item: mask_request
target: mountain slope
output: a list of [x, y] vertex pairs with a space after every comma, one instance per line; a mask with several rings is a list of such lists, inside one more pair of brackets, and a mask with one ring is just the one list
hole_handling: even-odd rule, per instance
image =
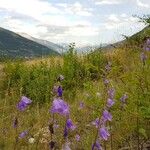
[[150, 26], [145, 27], [143, 30], [142, 30], [131, 36], [130, 37], [124, 36], [125, 38], [126, 39], [112, 44], [109, 44], [101, 48], [103, 50], [112, 50], [116, 48], [129, 47], [129, 46], [132, 47], [130, 46], [138, 47], [142, 47], [143, 43], [144, 43], [145, 39], [150, 38]]
[[38, 57], [48, 55], [59, 55], [59, 53], [55, 51], [54, 50], [40, 44], [36, 42], [23, 37], [13, 32], [0, 27], [0, 56], [11, 57], [15, 58], [17, 57], [21, 58]]
[[29, 35], [25, 33], [17, 33], [20, 35], [28, 39], [36, 42], [47, 47], [60, 53], [63, 53], [61, 52], [65, 50], [64, 49], [63, 46], [59, 45], [49, 41], [36, 38]]
[[137, 46], [139, 46], [143, 45], [143, 44], [145, 40], [145, 39], [150, 38], [150, 26], [145, 27], [143, 30], [142, 30], [135, 34], [130, 37], [127, 37], [125, 43], [125, 44], [129, 44]]

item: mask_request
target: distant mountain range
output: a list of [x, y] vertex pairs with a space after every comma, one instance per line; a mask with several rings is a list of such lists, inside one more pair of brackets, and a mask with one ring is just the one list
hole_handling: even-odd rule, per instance
[[24, 37], [38, 43], [49, 48], [54, 50], [60, 53], [62, 53], [64, 51], [64, 47], [60, 44], [56, 44], [52, 42], [45, 40], [39, 39], [31, 36], [25, 33], [17, 33], [20, 35], [23, 37]]
[[[61, 53], [65, 53], [69, 48], [69, 43], [61, 43], [57, 44], [44, 40], [36, 38], [33, 37], [25, 33], [17, 33], [20, 35], [26, 38], [36, 42], [49, 48], [55, 50], [61, 54]], [[100, 46], [96, 45], [93, 46], [89, 44], [85, 45], [79, 46], [75, 46], [75, 50], [76, 48], [77, 52], [81, 53], [84, 52], [88, 52], [94, 49], [99, 47]]]
[[[0, 57], [17, 58], [31, 58], [45, 56], [49, 55], [53, 55], [57, 56], [65, 52], [69, 49], [69, 44], [65, 43], [56, 44], [48, 41], [35, 38], [25, 33], [15, 33], [13, 32], [0, 27]], [[98, 45], [93, 46], [89, 45], [82, 46], [78, 47], [75, 47], [75, 48], [79, 53], [86, 52], [101, 50], [112, 50], [116, 48], [127, 46], [136, 46], [138, 47], [142, 45], [145, 38], [150, 37], [150, 26], [147, 26], [141, 31], [129, 37], [124, 36], [125, 38], [125, 40], [111, 44], [102, 44], [98, 46]]]
[[[82, 45], [78, 46], [80, 45], [75, 45], [75, 50], [79, 53], [86, 53], [91, 51], [95, 51], [93, 50], [97, 49], [101, 47], [103, 47], [109, 44], [92, 45], [90, 44], [84, 44], [86, 45]], [[63, 48], [63, 52], [64, 52], [69, 49], [69, 42], [68, 44], [66, 43], [60, 43], [60, 44]]]
[[[18, 34], [0, 27], [0, 57], [17, 58], [26, 58], [39, 57], [47, 55], [60, 55], [59, 52], [55, 51], [58, 49], [55, 49], [55, 44], [50, 42], [50, 44], [53, 46], [48, 46], [48, 43], [45, 44], [42, 44], [42, 42], [44, 43], [44, 41], [37, 41], [32, 39], [26, 38]], [[47, 44], [47, 46], [45, 45]]]

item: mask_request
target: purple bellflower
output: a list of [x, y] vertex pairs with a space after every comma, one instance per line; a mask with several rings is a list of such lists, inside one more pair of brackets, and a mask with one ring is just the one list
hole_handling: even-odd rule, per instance
[[24, 138], [28, 133], [28, 131], [24, 131], [19, 134], [19, 138]]
[[109, 136], [110, 136], [110, 135], [106, 127], [102, 127], [102, 129], [101, 127], [99, 131], [99, 135], [103, 140], [107, 141]]
[[111, 69], [111, 62], [108, 62], [106, 66], [105, 65], [105, 69], [108, 73]]
[[110, 81], [107, 79], [103, 79], [104, 84], [107, 85], [108, 85]]
[[112, 115], [106, 110], [103, 111], [103, 116], [102, 116], [105, 121], [112, 121]]
[[84, 102], [80, 102], [79, 107], [81, 109], [85, 108], [84, 107]]
[[64, 138], [67, 138], [68, 134], [68, 130], [67, 126], [65, 126], [64, 133]]
[[77, 134], [76, 133], [75, 138], [77, 142], [80, 141], [80, 136], [81, 135]]
[[99, 118], [96, 118], [93, 122], [92, 120], [92, 125], [96, 126], [97, 129], [99, 125]]
[[53, 113], [57, 113], [61, 115], [68, 115], [69, 113], [69, 108], [68, 104], [61, 99], [59, 98], [55, 98], [52, 105], [50, 112]]
[[59, 97], [62, 97], [63, 91], [63, 90], [61, 86], [59, 86], [57, 90], [57, 93]]
[[116, 89], [112, 88], [108, 90], [108, 94], [109, 98], [113, 99], [115, 94], [115, 90]]
[[115, 103], [112, 99], [108, 98], [107, 103], [107, 107], [109, 107], [109, 108], [113, 106]]
[[126, 99], [129, 97], [125, 94], [120, 98], [120, 100], [122, 103], [126, 103]]
[[76, 126], [73, 124], [71, 119], [67, 119], [64, 131], [64, 138], [67, 138], [69, 129], [71, 130], [75, 130]]
[[92, 146], [92, 150], [102, 150], [102, 148], [99, 142], [97, 140]]
[[146, 51], [150, 51], [150, 47], [146, 47], [145, 49]]
[[72, 120], [71, 119], [67, 119], [66, 125], [68, 129], [74, 130], [76, 127], [72, 122]]
[[31, 104], [33, 102], [31, 100], [24, 96], [23, 95], [20, 101], [17, 105], [18, 110], [23, 111], [27, 108], [27, 106]]
[[146, 43], [144, 45], [144, 50], [146, 51], [150, 51], [150, 39], [149, 37], [146, 41]]

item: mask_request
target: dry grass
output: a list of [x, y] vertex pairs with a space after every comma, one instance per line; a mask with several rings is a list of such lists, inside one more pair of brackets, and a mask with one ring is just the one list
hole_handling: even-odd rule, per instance
[[3, 66], [4, 65], [0, 64], [0, 78], [3, 74]]
[[25, 64], [30, 65], [28, 66], [35, 65], [42, 63], [46, 63], [51, 66], [52, 65], [62, 64], [63, 62], [63, 58], [61, 57], [48, 57], [46, 58], [39, 58], [31, 60], [25, 61]]

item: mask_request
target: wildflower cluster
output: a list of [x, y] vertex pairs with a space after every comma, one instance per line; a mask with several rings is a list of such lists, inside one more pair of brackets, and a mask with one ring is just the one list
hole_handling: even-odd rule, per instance
[[[17, 105], [17, 110], [21, 111], [25, 111], [27, 108], [32, 102], [33, 101], [28, 98], [24, 96], [22, 96], [21, 99]], [[16, 116], [13, 123], [13, 127], [16, 128], [18, 127], [18, 122], [19, 124], [18, 120], [18, 116]], [[23, 137], [25, 136], [20, 136]]]
[[108, 63], [105, 67], [106, 74], [105, 74], [103, 78], [104, 84], [106, 86], [107, 94], [107, 98], [106, 98], [107, 100], [102, 112], [102, 116], [101, 116], [91, 123], [94, 124], [96, 126], [97, 130], [97, 134], [95, 138], [95, 140], [92, 146], [92, 150], [98, 149], [96, 150], [102, 150], [102, 145], [100, 141], [107, 141], [110, 135], [107, 124], [107, 122], [111, 122], [113, 117], [112, 118], [112, 114], [110, 112], [111, 107], [115, 104], [114, 98], [115, 94], [115, 89], [113, 88], [109, 85], [110, 81], [106, 78], [109, 73], [111, 69], [111, 64], [109, 61]]
[[[55, 133], [51, 131], [55, 131], [53, 130], [54, 124], [54, 115], [57, 114], [64, 116], [66, 119], [64, 130], [64, 134], [63, 135], [65, 140], [66, 140], [64, 145], [62, 146], [65, 147], [66, 147], [66, 144], [68, 148], [69, 147], [67, 139], [69, 131], [70, 130], [74, 130], [76, 127], [73, 123], [71, 119], [70, 118], [70, 111], [69, 106], [63, 99], [63, 91], [61, 83], [64, 79], [65, 78], [61, 75], [60, 75], [57, 80], [57, 84], [59, 85], [55, 86], [54, 86], [53, 90], [54, 94], [54, 99], [51, 107], [50, 112], [53, 116], [53, 119], [50, 125], [50, 131], [52, 135]], [[50, 149], [53, 149], [55, 146], [54, 142], [52, 138], [53, 136], [51, 136], [50, 147]]]
[[[18, 136], [18, 130], [17, 130], [19, 125], [18, 112], [17, 113], [17, 114], [13, 122], [13, 126], [16, 130], [15, 129], [16, 133], [16, 141], [14, 147], [15, 150], [17, 145], [18, 139], [22, 139], [26, 137], [28, 134], [28, 130], [22, 131]], [[26, 110], [28, 106], [32, 103], [32, 102], [33, 101], [28, 98], [24, 96], [22, 96], [21, 99], [17, 105], [17, 110], [22, 112]]]

